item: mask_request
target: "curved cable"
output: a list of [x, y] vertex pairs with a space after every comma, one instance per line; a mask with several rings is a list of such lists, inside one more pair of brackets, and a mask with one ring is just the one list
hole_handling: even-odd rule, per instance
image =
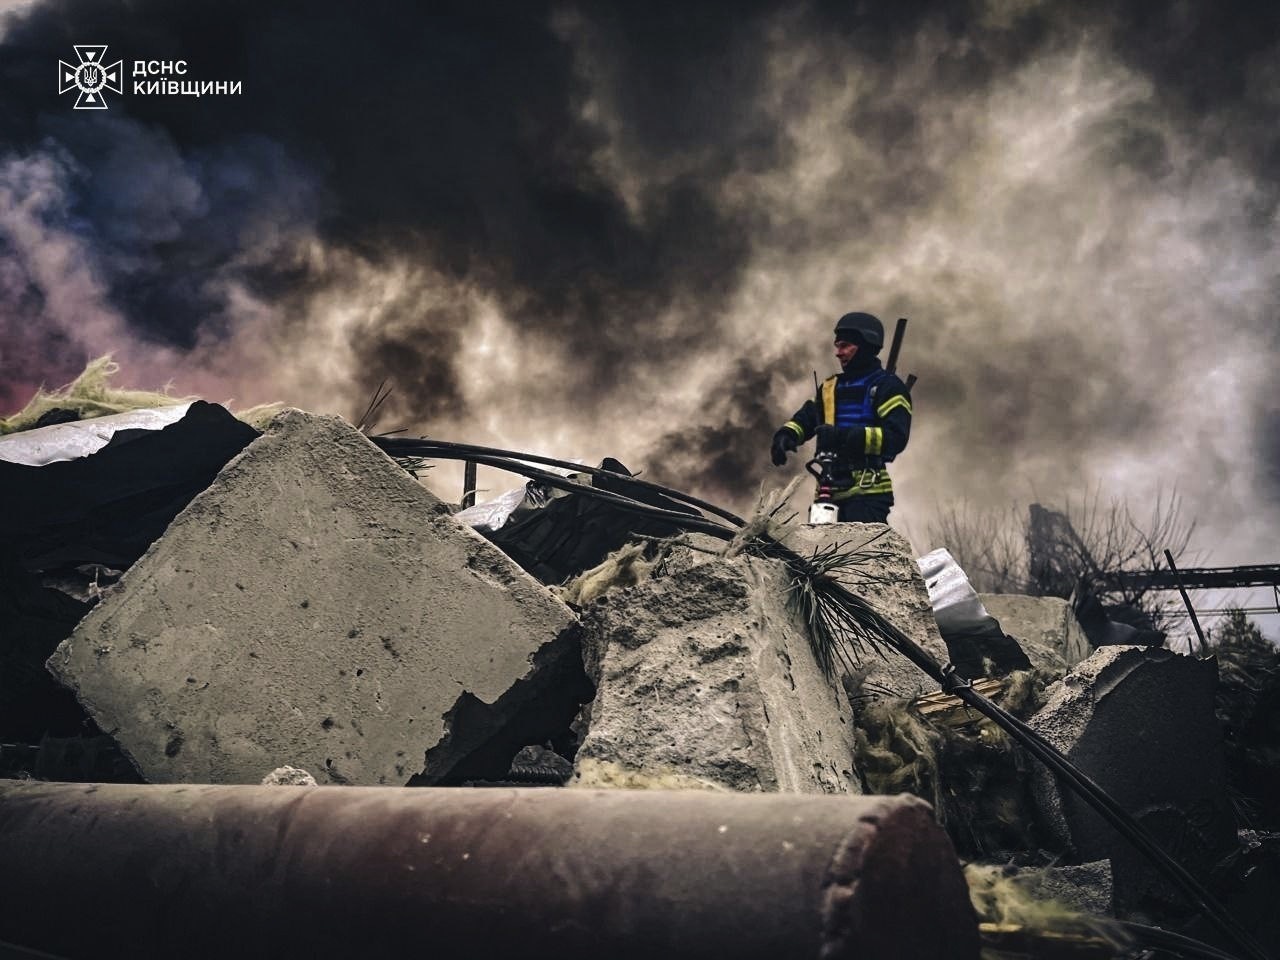
[[593, 467], [554, 458], [497, 448], [438, 440], [384, 437], [370, 437], [372, 441], [390, 455], [425, 456], [441, 459], [475, 459], [475, 455], [494, 456], [560, 467], [579, 473], [587, 473], [593, 476], [601, 475], [659, 493], [716, 515], [740, 527], [745, 525], [746, 521], [730, 511], [670, 487], [599, 467]]

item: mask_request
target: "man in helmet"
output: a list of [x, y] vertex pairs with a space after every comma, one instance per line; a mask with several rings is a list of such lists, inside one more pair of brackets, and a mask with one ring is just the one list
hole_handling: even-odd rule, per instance
[[822, 383], [814, 401], [809, 401], [773, 436], [772, 459], [775, 466], [785, 465], [787, 453], [798, 450], [798, 445], [816, 436], [818, 452], [832, 451], [836, 456], [832, 470], [832, 500], [838, 504], [840, 522], [885, 522], [894, 502], [891, 481], [886, 467], [908, 444], [912, 410], [907, 388], [897, 376], [884, 370], [877, 355], [885, 342], [882, 322], [868, 313], [856, 312], [843, 315], [835, 325], [835, 354], [843, 370]]

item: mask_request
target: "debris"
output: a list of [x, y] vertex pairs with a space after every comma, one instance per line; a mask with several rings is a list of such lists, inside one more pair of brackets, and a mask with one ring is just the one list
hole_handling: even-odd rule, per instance
[[1003, 630], [1014, 637], [1035, 668], [1061, 673], [1089, 656], [1093, 649], [1076, 618], [1069, 602], [1058, 597], [1039, 597], [1011, 594], [981, 594], [980, 598], [985, 607], [999, 622]]
[[[1212, 711], [1217, 672], [1214, 662], [1145, 647], [1104, 647], [1047, 690], [1047, 703], [1029, 720], [1031, 726], [1102, 787], [1193, 874], [1207, 875], [1215, 863], [1236, 845], [1226, 794], [1221, 734]], [[1116, 907], [1122, 917], [1138, 910], [1158, 909], [1174, 897], [1145, 859], [1073, 794], [1061, 791], [1048, 771], [1036, 768], [1032, 784], [1048, 830], [1082, 860], [1110, 859], [1114, 874]]]
[[[602, 500], [570, 490], [551, 488], [533, 479], [526, 484], [519, 500], [511, 490], [496, 500], [458, 512], [457, 519], [472, 526], [535, 577], [548, 584], [558, 584], [604, 562], [608, 555], [637, 537], [670, 537], [680, 530], [668, 522], [643, 518]], [[575, 485], [622, 493], [640, 502], [693, 517], [698, 515], [694, 510], [657, 493], [627, 484], [630, 473], [619, 461], [607, 457], [594, 473], [573, 473], [563, 468], [545, 467], [541, 469], [567, 476]]]
[[[869, 793], [888, 794], [907, 791], [930, 802], [962, 856], [989, 860], [1004, 859], [1039, 846], [1034, 826], [1034, 808], [1028, 788], [1030, 761], [1002, 730], [954, 696], [939, 692], [911, 700], [855, 696], [856, 749], [855, 764]], [[975, 681], [973, 688], [1015, 715], [1025, 716], [1037, 707], [1041, 687], [1035, 674], [1016, 672], [1004, 678]]]
[[610, 589], [637, 585], [648, 578], [659, 561], [645, 558], [646, 543], [630, 543], [623, 546], [608, 556], [598, 565], [584, 572], [564, 587], [563, 597], [567, 602], [582, 606], [591, 602]]
[[264, 786], [317, 786], [317, 781], [308, 771], [288, 765], [284, 765], [275, 769], [262, 778], [260, 784]]
[[849, 707], [841, 689], [823, 676], [813, 656], [803, 624], [786, 603], [786, 576], [780, 564], [743, 556], [731, 558], [674, 547], [669, 567], [637, 585], [606, 592], [583, 611], [583, 651], [588, 673], [598, 690], [584, 718], [586, 730], [577, 753], [575, 785], [689, 786], [750, 791], [817, 793], [859, 792], [852, 770], [852, 736]]
[[[474, 532], [456, 523], [442, 504], [344, 421], [286, 410], [190, 504], [53, 655], [48, 666], [76, 695], [102, 728], [112, 732], [145, 778], [155, 782], [256, 783], [275, 757], [289, 756], [330, 784], [402, 784], [423, 768], [425, 752], [433, 748], [437, 776], [459, 763], [541, 688], [555, 663], [577, 659], [573, 613]], [[457, 720], [457, 707], [470, 697], [490, 723], [484, 731]]]
[[0, 436], [47, 425], [52, 420], [62, 423], [69, 414], [72, 419], [88, 419], [123, 413], [144, 408], [153, 408], [191, 403], [194, 397], [174, 398], [166, 392], [126, 390], [112, 387], [109, 382], [120, 367], [108, 355], [91, 360], [77, 379], [60, 389], [51, 392], [40, 389], [22, 410], [8, 418], [0, 418]]
[[74, 460], [89, 456], [108, 446], [119, 433], [123, 442], [134, 431], [158, 431], [182, 419], [190, 409], [192, 403], [184, 402], [161, 407], [145, 408], [86, 420], [76, 419], [0, 437], [0, 460], [30, 466], [43, 466], [50, 463]]
[[79, 730], [85, 715], [70, 693], [58, 685], [45, 669], [44, 663], [64, 638], [69, 635], [89, 607], [55, 589], [40, 585], [38, 578], [0, 554], [0, 740], [14, 740], [35, 744], [43, 735], [72, 736]]
[[981, 922], [1027, 927], [1040, 931], [1074, 932], [1106, 930], [1107, 926], [1096, 921], [1110, 916], [1111, 873], [1107, 860], [1066, 867], [1023, 867], [967, 863], [964, 871], [974, 909]]
[[[259, 435], [218, 405], [193, 401], [181, 419], [161, 429], [116, 433], [108, 445], [89, 456], [34, 466], [0, 460], [0, 494], [7, 503], [23, 505], [0, 516], [0, 550], [26, 571], [52, 573], [95, 562], [121, 571], [136, 561], [194, 496], [209, 485], [220, 469]], [[0, 443], [22, 443], [29, 435], [20, 435]]]
[[988, 612], [963, 571], [946, 548], [939, 548], [920, 558], [917, 563], [923, 576], [938, 627], [948, 650], [950, 660], [962, 677], [973, 679], [1028, 669], [1032, 665], [1016, 640], [1006, 635], [999, 621]]
[[[827, 548], [852, 549], [858, 546], [865, 559], [860, 565], [842, 570], [836, 577], [865, 600], [883, 616], [940, 663], [948, 662], [947, 648], [940, 634], [924, 580], [908, 544], [896, 531], [879, 524], [842, 523], [816, 526], [801, 525], [786, 527], [786, 545], [801, 555], [812, 555]], [[884, 656], [867, 656], [862, 664], [866, 670], [861, 685], [863, 692], [877, 692], [887, 696], [914, 697], [935, 688], [918, 668], [902, 657], [887, 650]]]

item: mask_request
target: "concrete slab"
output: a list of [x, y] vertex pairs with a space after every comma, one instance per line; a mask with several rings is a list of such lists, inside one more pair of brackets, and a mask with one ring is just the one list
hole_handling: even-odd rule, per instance
[[[1046, 703], [1029, 724], [1099, 784], [1193, 874], [1205, 877], [1219, 858], [1235, 846], [1235, 831], [1226, 794], [1221, 732], [1213, 712], [1217, 664], [1156, 647], [1103, 647], [1048, 689]], [[1046, 768], [1037, 765], [1031, 785], [1048, 831], [1081, 861], [1111, 859], [1119, 914], [1176, 899], [1137, 851], [1073, 793], [1061, 789]]]
[[[286, 410], [195, 499], [49, 659], [49, 669], [80, 698], [95, 722], [114, 736], [145, 778], [154, 782], [255, 783], [284, 763], [312, 771], [321, 784], [403, 784], [424, 766], [424, 754], [446, 734], [446, 716], [465, 695], [493, 706], [518, 682], [526, 694], [555, 654], [576, 655], [573, 612], [475, 532], [455, 522], [444, 505], [343, 420]], [[438, 769], [476, 746], [467, 729], [450, 729], [447, 756], [435, 755]]]
[[1035, 667], [1061, 672], [1087, 658], [1094, 651], [1067, 601], [1060, 598], [1005, 594], [981, 594], [980, 599], [985, 609], [999, 621], [1002, 630], [1016, 639]]
[[852, 716], [842, 688], [822, 677], [802, 626], [786, 606], [786, 585], [781, 564], [740, 556], [730, 559], [682, 549], [645, 582], [605, 593], [583, 611], [583, 649], [588, 674], [597, 684], [597, 695], [579, 724], [587, 729], [576, 757], [574, 787], [725, 789], [743, 791], [843, 794], [861, 792], [852, 768]]

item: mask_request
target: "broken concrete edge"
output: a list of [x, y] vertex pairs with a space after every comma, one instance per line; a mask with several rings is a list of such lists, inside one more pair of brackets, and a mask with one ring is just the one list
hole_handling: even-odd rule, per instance
[[582, 672], [582, 628], [576, 620], [554, 638], [531, 653], [528, 658], [529, 671], [492, 702], [486, 703], [467, 690], [462, 691], [455, 702], [441, 717], [442, 735], [436, 744], [425, 751], [422, 770], [408, 780], [411, 786], [432, 786], [458, 779], [457, 769], [466, 767], [478, 751], [509, 752], [512, 759], [520, 749], [547, 738], [546, 727], [521, 729], [518, 721], [522, 710], [533, 708], [538, 697], [548, 697], [547, 689], [561, 686], [554, 683], [556, 677], [569, 676], [568, 690], [561, 691], [574, 701], [565, 728], [581, 709], [576, 674]]
[[852, 768], [851, 713], [839, 685], [821, 676], [806, 633], [787, 604], [783, 565], [774, 560], [676, 550], [659, 573], [634, 586], [612, 588], [583, 610], [583, 661], [596, 686], [596, 697], [574, 724], [581, 736], [573, 787], [601, 785], [645, 790], [673, 786], [753, 792], [860, 792]]
[[[1160, 846], [1172, 855], [1193, 875], [1206, 876], [1237, 844], [1228, 796], [1220, 727], [1214, 714], [1217, 664], [1166, 649], [1141, 646], [1104, 646], [1048, 690], [1045, 703], [1028, 724], [1134, 816]], [[1031, 784], [1042, 827], [1072, 858], [1112, 860], [1115, 908], [1121, 916], [1164, 910], [1185, 900], [1150, 862], [1073, 794], [1068, 792], [1046, 768], [1034, 769]]]
[[[572, 611], [481, 536], [453, 520], [446, 506], [345, 421], [286, 409], [192, 500], [46, 664], [57, 679], [74, 689], [81, 705], [113, 736], [145, 779], [172, 782], [255, 782], [280, 762], [323, 772], [333, 783], [389, 783], [411, 771], [395, 772], [389, 751], [420, 757], [440, 739], [442, 716], [465, 684], [482, 700], [493, 702], [528, 671], [540, 648], [576, 621]], [[342, 659], [382, 657], [371, 639], [380, 631], [397, 640], [412, 625], [419, 642], [400, 654], [384, 641], [392, 659], [359, 684], [352, 679], [364, 673]], [[352, 572], [358, 570], [376, 597], [354, 605], [341, 603]], [[483, 611], [484, 639], [467, 645], [456, 635], [459, 624], [474, 626]], [[238, 709], [251, 687], [267, 710]], [[147, 673], [158, 654], [169, 661], [161, 678]], [[205, 642], [210, 637], [256, 659], [249, 661]], [[293, 592], [278, 585], [283, 570], [293, 570]], [[367, 729], [335, 711], [353, 709]], [[437, 677], [425, 693], [416, 676]], [[221, 691], [199, 697], [213, 679]], [[423, 563], [434, 555], [438, 571]], [[246, 531], [259, 541], [245, 546]]]
[[[823, 676], [815, 658], [810, 630], [797, 608], [785, 563], [716, 545], [709, 550], [673, 549], [665, 560], [636, 583], [634, 563], [620, 581], [601, 568], [603, 593], [583, 610], [584, 664], [597, 685], [597, 698], [574, 723], [582, 738], [573, 785], [649, 788], [678, 784], [697, 789], [862, 791], [862, 784], [852, 765], [854, 715], [841, 684]], [[832, 529], [789, 526], [770, 530], [801, 555], [837, 548], [864, 552], [876, 576], [842, 578], [887, 618], [942, 661], [946, 656], [921, 575], [905, 541], [885, 525], [861, 524]], [[866, 665], [874, 689], [910, 696], [932, 685], [910, 662], [890, 651], [884, 657], [868, 655]], [[770, 693], [774, 675], [783, 678], [783, 688]], [[800, 710], [785, 706], [795, 701], [806, 705]], [[816, 709], [829, 698], [832, 708]]]
[[1002, 629], [1015, 638], [1031, 658], [1035, 666], [1064, 672], [1089, 657], [1094, 650], [1077, 618], [1069, 601], [1056, 597], [1041, 597], [1019, 594], [984, 594], [979, 595], [984, 605], [999, 622]]

